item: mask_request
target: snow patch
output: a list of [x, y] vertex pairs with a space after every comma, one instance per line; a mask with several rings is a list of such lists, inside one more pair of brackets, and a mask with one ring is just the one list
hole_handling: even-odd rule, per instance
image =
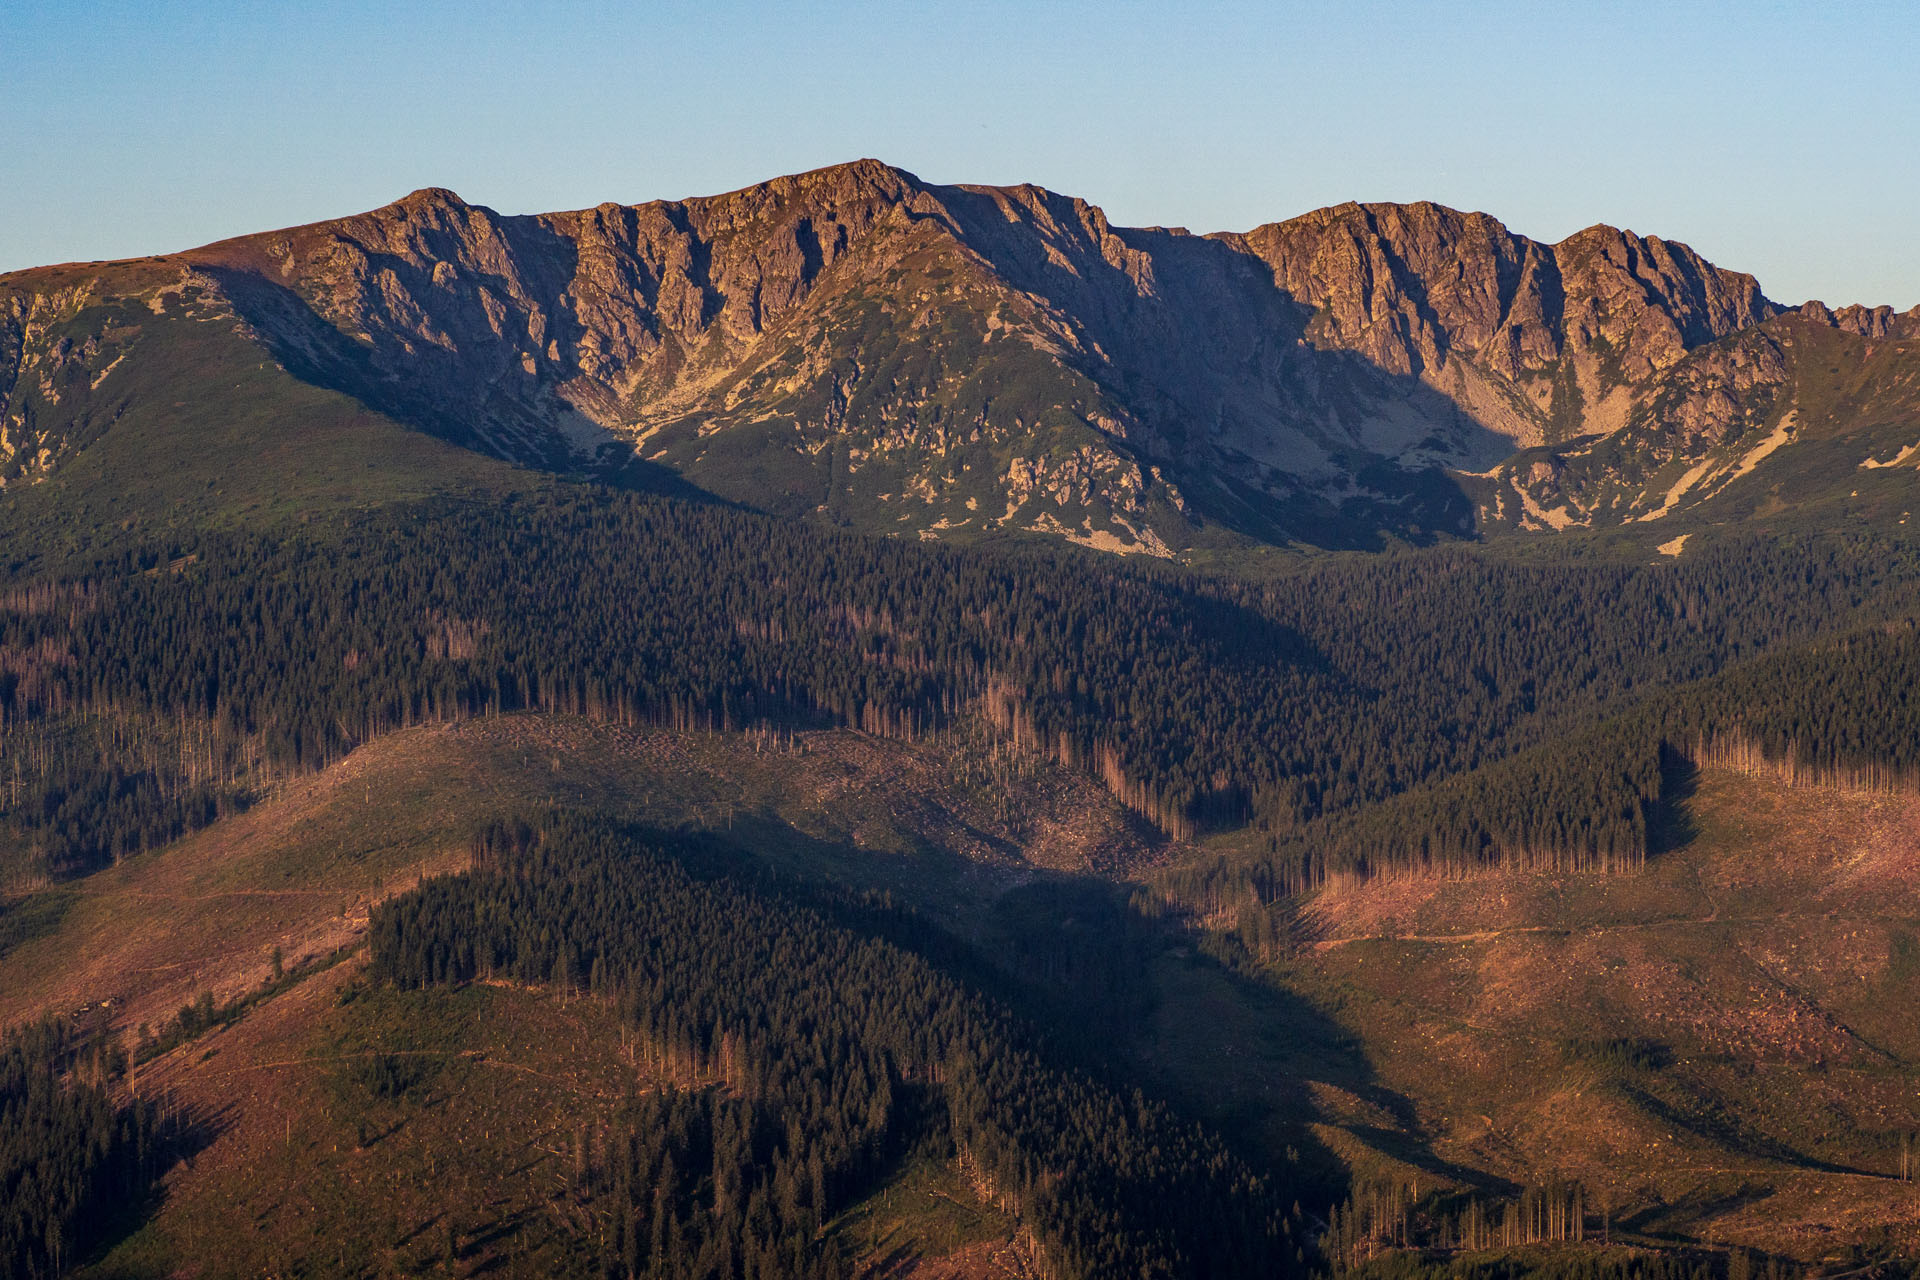
[[1768, 438], [1757, 445], [1744, 456], [1736, 470], [1720, 487], [1721, 488], [1751, 473], [1767, 457], [1791, 441], [1795, 414], [1790, 411], [1783, 418], [1780, 424]]
[[1551, 508], [1545, 507], [1515, 481], [1513, 487], [1522, 500], [1525, 517], [1540, 522], [1557, 531], [1581, 523], [1568, 508], [1559, 507]]
[[1668, 514], [1677, 506], [1681, 499], [1715, 468], [1715, 460], [1708, 458], [1689, 468], [1667, 492], [1660, 507], [1637, 517], [1637, 521], [1644, 522], [1660, 519]]

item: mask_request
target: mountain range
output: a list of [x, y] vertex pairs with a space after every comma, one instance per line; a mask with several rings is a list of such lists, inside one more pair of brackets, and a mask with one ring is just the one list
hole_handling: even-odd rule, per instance
[[54, 1278], [455, 1275], [711, 1280], [1102, 1280], [1115, 1276], [1413, 1280], [1894, 1280], [1919, 1256], [1920, 1022], [1920, 528], [1907, 527], [1920, 463], [1920, 312], [1782, 304], [1681, 244], [1597, 226], [1550, 245], [1438, 205], [1348, 204], [1232, 235], [1114, 226], [1090, 204], [1034, 187], [940, 186], [865, 160], [708, 198], [509, 218], [431, 188], [369, 213], [135, 261], [54, 265], [0, 278], [0, 1275]]
[[[1088, 202], [1035, 187], [940, 186], [867, 159], [703, 198], [510, 217], [430, 187], [369, 213], [138, 260], [41, 268], [0, 276], [0, 481], [14, 486], [46, 477], [124, 418], [137, 430], [140, 363], [177, 361], [168, 326], [208, 326], [233, 357], [333, 392], [455, 444], [528, 465], [698, 491], [754, 509], [931, 540], [1015, 531], [1156, 557], [1248, 543], [1371, 546], [1518, 531], [1644, 527], [1664, 541], [1689, 526], [1855, 504], [1890, 510], [1902, 500], [1889, 481], [1920, 454], [1920, 310], [1775, 304], [1751, 276], [1712, 265], [1684, 244], [1598, 225], [1549, 245], [1512, 232], [1492, 217], [1429, 204], [1344, 204], [1236, 234], [1117, 227]], [[211, 414], [238, 391], [203, 384], [193, 410]]]

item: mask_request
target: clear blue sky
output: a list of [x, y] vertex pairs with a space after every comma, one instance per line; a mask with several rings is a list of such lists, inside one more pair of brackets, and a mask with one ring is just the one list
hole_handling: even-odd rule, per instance
[[382, 3], [0, 0], [0, 268], [157, 252], [377, 206], [421, 185], [441, 185], [508, 213], [723, 191], [778, 174], [871, 154], [936, 181], [1035, 182], [1095, 201], [1117, 222], [1238, 230], [1341, 200], [1431, 200], [1491, 212], [1519, 231], [1551, 241], [1597, 221], [1687, 241], [1724, 266], [1752, 271], [1775, 300], [1920, 304], [1920, 3], [1571, 4], [1533, 3], [1090, 3], [682, 4], [388, 0]]

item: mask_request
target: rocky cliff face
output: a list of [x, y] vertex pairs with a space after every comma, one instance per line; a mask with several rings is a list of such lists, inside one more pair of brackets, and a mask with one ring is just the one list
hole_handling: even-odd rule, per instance
[[1690, 351], [1645, 387], [1622, 427], [1551, 447], [1526, 450], [1473, 480], [1482, 526], [1560, 529], [1671, 521], [1694, 513], [1722, 521], [1825, 503], [1868, 520], [1883, 512], [1904, 519], [1920, 437], [1920, 310], [1900, 317], [1885, 309], [1849, 308], [1836, 314], [1816, 302]]
[[[145, 306], [121, 296], [122, 289], [105, 284], [98, 275], [56, 271], [29, 275], [35, 287], [11, 287], [0, 277], [0, 487], [42, 477], [113, 424], [126, 408], [125, 378], [113, 378], [129, 354]], [[129, 279], [144, 276], [138, 269], [115, 273]]]
[[286, 369], [467, 445], [550, 467], [617, 466], [635, 455], [726, 496], [772, 509], [932, 538], [1008, 529], [1055, 533], [1109, 549], [1161, 553], [1222, 527], [1263, 538], [1361, 539], [1380, 528], [1415, 536], [1467, 533], [1476, 522], [1547, 526], [1642, 514], [1621, 450], [1655, 471], [1778, 430], [1794, 366], [1777, 328], [1788, 322], [1884, 342], [1920, 325], [1920, 315], [1809, 306], [1787, 316], [1748, 276], [1715, 268], [1683, 245], [1597, 226], [1550, 246], [1511, 233], [1492, 218], [1431, 205], [1343, 205], [1237, 235], [1113, 227], [1096, 206], [1038, 188], [939, 187], [868, 160], [701, 199], [507, 218], [433, 188], [364, 215], [217, 244], [168, 259], [23, 273], [0, 281], [0, 467], [16, 479], [58, 464], [80, 393], [125, 346], [101, 308], [163, 310], [167, 296], [270, 350]]
[[[1277, 287], [1321, 310], [1320, 334], [1327, 345], [1354, 351], [1395, 374], [1441, 380], [1455, 362], [1524, 386], [1550, 379], [1571, 363], [1582, 385], [1600, 399], [1619, 386], [1639, 383], [1677, 362], [1686, 351], [1774, 315], [1751, 276], [1716, 269], [1685, 246], [1596, 225], [1554, 246], [1514, 235], [1492, 218], [1423, 203], [1403, 206], [1349, 204], [1258, 229], [1243, 238], [1247, 248], [1271, 266]], [[1547, 396], [1536, 394], [1537, 412], [1520, 411], [1518, 432], [1546, 427]]]

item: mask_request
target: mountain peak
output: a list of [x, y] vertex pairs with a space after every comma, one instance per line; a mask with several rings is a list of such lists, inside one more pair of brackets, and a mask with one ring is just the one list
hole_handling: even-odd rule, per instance
[[878, 197], [890, 200], [905, 199], [922, 186], [915, 175], [873, 158], [861, 158], [778, 177], [721, 193], [671, 202], [681, 204], [719, 203], [766, 194], [786, 196], [802, 192], [822, 194], [832, 200], [842, 200]]
[[471, 207], [454, 191], [441, 187], [424, 187], [415, 190], [393, 203], [390, 207], [413, 209], [430, 207], [463, 209]]
[[864, 157], [855, 160], [825, 167], [812, 171], [819, 174], [840, 172], [852, 177], [867, 181], [895, 182], [903, 180], [917, 185], [918, 180], [914, 175], [876, 158]]

